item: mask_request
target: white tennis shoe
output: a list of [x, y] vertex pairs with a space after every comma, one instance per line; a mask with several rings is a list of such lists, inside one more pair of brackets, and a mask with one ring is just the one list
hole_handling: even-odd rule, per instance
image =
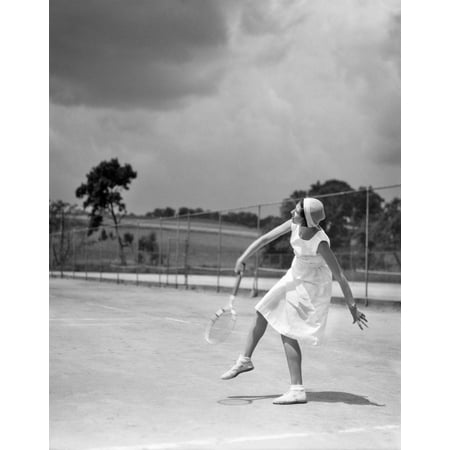
[[292, 390], [292, 389], [287, 392], [273, 401], [273, 404], [282, 405], [294, 404], [299, 403], [307, 403], [306, 392], [303, 388], [303, 390]]
[[250, 371], [254, 369], [253, 362], [249, 359], [251, 358], [247, 358], [240, 356], [239, 357], [234, 365], [226, 372], [221, 376], [221, 379], [226, 380], [231, 379], [235, 377], [239, 374], [241, 373]]

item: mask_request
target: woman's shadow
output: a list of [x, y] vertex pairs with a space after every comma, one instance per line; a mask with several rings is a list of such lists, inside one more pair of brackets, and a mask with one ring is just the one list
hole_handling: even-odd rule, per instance
[[[361, 405], [370, 406], [383, 407], [386, 405], [376, 403], [371, 401], [365, 396], [363, 396], [345, 392], [329, 391], [307, 391], [307, 398], [309, 403], [313, 402], [332, 403], [341, 403], [353, 405]], [[237, 406], [247, 404], [252, 404], [254, 401], [259, 400], [270, 399], [278, 397], [283, 394], [271, 394], [273, 395], [249, 396], [230, 396], [224, 399], [218, 400], [218, 403], [227, 406]]]

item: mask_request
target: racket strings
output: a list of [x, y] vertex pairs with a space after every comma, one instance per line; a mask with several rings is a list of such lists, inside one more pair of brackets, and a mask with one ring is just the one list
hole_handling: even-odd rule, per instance
[[239, 288], [240, 282], [243, 274], [241, 272], [237, 275], [234, 288], [230, 297], [229, 305], [217, 311], [206, 329], [205, 336], [206, 341], [212, 344], [222, 342], [230, 335], [234, 328], [236, 320], [236, 314], [232, 305]]
[[235, 327], [236, 316], [230, 312], [227, 312], [222, 314], [214, 320], [209, 329], [207, 335], [208, 340], [211, 342], [221, 342], [225, 340]]

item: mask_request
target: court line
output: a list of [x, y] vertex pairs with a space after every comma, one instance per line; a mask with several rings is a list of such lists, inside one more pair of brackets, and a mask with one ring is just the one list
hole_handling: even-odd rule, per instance
[[132, 311], [115, 307], [113, 307], [105, 305], [98, 303], [86, 303], [87, 305], [96, 306], [111, 310], [122, 312], [128, 312], [126, 313], [132, 312]]
[[[202, 322], [192, 322], [180, 319], [169, 317], [152, 317], [143, 319], [140, 317], [112, 317], [110, 318], [48, 318], [52, 322], [56, 322], [67, 323], [71, 325], [89, 325], [97, 323], [104, 325], [111, 323], [134, 323], [152, 321], [169, 321], [186, 324], [193, 324], [198, 325]], [[134, 320], [134, 322], [130, 322]]]
[[134, 317], [125, 317], [117, 318], [119, 317], [101, 318], [78, 318], [74, 317], [72, 318], [50, 318], [49, 321], [100, 321], [129, 321], [135, 319], [142, 322], [148, 321], [165, 320], [178, 322], [182, 323], [191, 324], [192, 322], [180, 319], [168, 317], [152, 317], [148, 318]]
[[386, 425], [382, 426], [375, 426], [372, 428], [379, 430], [384, 430], [400, 428], [400, 426], [398, 425]]
[[167, 320], [177, 322], [183, 323], [190, 324], [191, 322], [179, 319], [177, 319], [169, 317], [164, 317], [164, 320]]
[[362, 427], [358, 427], [360, 428], [353, 428], [341, 430], [336, 431], [339, 433], [352, 433], [365, 431], [366, 429]]
[[255, 441], [259, 441], [279, 439], [285, 439], [299, 437], [307, 437], [311, 436], [311, 433], [286, 433], [284, 434], [274, 435], [252, 436], [247, 436], [236, 438], [229, 439], [223, 442], [229, 443], [246, 442]]
[[60, 321], [64, 322], [64, 321], [68, 322], [73, 321], [71, 322], [84, 321], [92, 321], [105, 322], [116, 321], [114, 322], [121, 321], [130, 321], [130, 319], [136, 319], [135, 317], [119, 318], [78, 318], [75, 317], [71, 318], [51, 318], [48, 320], [53, 321]]
[[[197, 440], [177, 442], [170, 442], [155, 444], [144, 444], [128, 446], [100, 447], [92, 448], [88, 450], [161, 450], [176, 449], [194, 446], [208, 446], [212, 447], [236, 443], [251, 442], [270, 440], [276, 440], [292, 438], [300, 438], [333, 434], [329, 432], [313, 432], [309, 433], [287, 433], [274, 435], [246, 436], [228, 439], [217, 439]], [[382, 426], [376, 426], [364, 428], [352, 428], [335, 431], [338, 433], [345, 433], [368, 432], [381, 429], [392, 430], [400, 429], [400, 425], [386, 425]]]
[[[71, 327], [104, 327], [111, 326], [114, 324], [110, 323], [100, 323], [92, 322], [90, 323], [68, 323], [64, 326]], [[135, 323], [129, 322], [121, 322], [121, 325], [127, 325], [131, 326]]]

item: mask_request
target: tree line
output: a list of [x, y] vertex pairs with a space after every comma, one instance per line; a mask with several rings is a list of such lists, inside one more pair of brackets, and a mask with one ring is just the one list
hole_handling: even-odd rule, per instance
[[[219, 221], [219, 219], [226, 223], [246, 226], [250, 228], [256, 228], [258, 225], [258, 215], [254, 213], [246, 211], [230, 212], [222, 213], [224, 212], [206, 210], [199, 208], [194, 209], [182, 206], [177, 210], [171, 207], [161, 208], [156, 208], [152, 211], [146, 213], [144, 217], [151, 218], [171, 218], [180, 217], [185, 219], [190, 216], [212, 221]], [[260, 219], [260, 225], [261, 227], [273, 220], [274, 216], [271, 216]]]
[[[301, 198], [307, 196], [320, 198], [325, 207], [326, 218], [321, 224], [330, 238], [334, 249], [349, 248], [364, 248], [366, 239], [365, 220], [366, 216], [367, 188], [354, 189], [346, 181], [332, 179], [324, 182], [318, 181], [310, 185], [309, 189], [294, 190], [288, 197], [282, 200], [279, 215], [260, 218], [255, 213], [244, 211], [223, 213], [195, 208], [181, 207], [177, 210], [171, 207], [157, 208], [144, 215], [149, 218], [163, 218], [192, 215], [207, 220], [219, 221], [219, 216], [223, 222], [254, 228], [259, 224], [262, 234], [290, 218], [290, 212]], [[132, 244], [134, 237], [131, 233], [121, 234], [119, 227], [122, 218], [135, 215], [128, 214], [122, 194], [137, 176], [137, 172], [128, 164], [121, 165], [116, 157], [108, 161], [103, 161], [91, 169], [75, 192], [77, 198], [83, 199], [83, 208], [88, 214], [88, 235], [101, 229], [105, 217], [111, 218], [113, 224], [112, 229], [108, 234], [103, 227], [99, 240], [113, 239], [118, 241], [121, 264], [126, 264], [124, 248]], [[369, 250], [399, 250], [401, 239], [401, 201], [398, 197], [386, 202], [379, 193], [369, 188], [370, 237], [368, 242]], [[67, 231], [84, 223], [76, 216], [77, 206], [58, 200], [50, 201], [49, 216], [50, 233], [58, 232], [67, 238], [60, 237], [59, 251], [54, 251], [54, 258], [62, 259], [70, 247]], [[289, 236], [283, 236], [265, 248], [265, 254], [289, 252]], [[153, 232], [141, 239], [137, 246], [144, 251], [158, 252], [158, 242]], [[345, 192], [345, 195], [333, 195]]]

